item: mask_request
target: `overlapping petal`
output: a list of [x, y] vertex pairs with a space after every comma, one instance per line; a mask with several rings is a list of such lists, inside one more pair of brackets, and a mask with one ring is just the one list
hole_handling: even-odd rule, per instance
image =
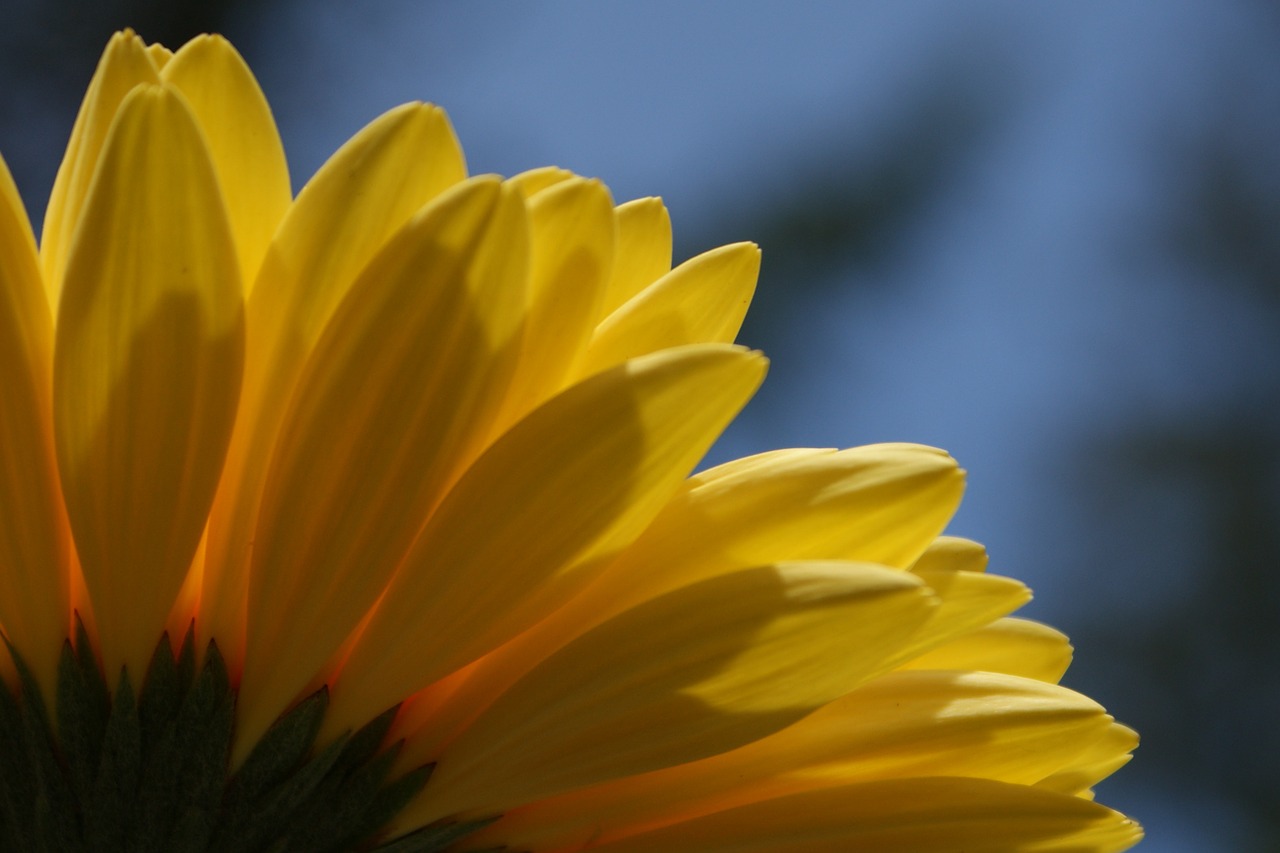
[[946, 778], [889, 780], [818, 789], [733, 809], [592, 848], [609, 853], [743, 853], [762, 850], [785, 850], [791, 853], [827, 853], [832, 850], [873, 853], [896, 849], [918, 853], [1110, 853], [1127, 849], [1141, 838], [1141, 830], [1123, 815], [1082, 799], [1049, 793], [1031, 787], [983, 779]]
[[926, 588], [906, 574], [863, 564], [796, 563], [735, 572], [678, 589], [605, 622], [548, 658], [495, 702], [446, 752], [436, 769], [437, 789], [427, 792], [423, 802], [438, 818], [457, 812], [485, 814], [581, 786], [656, 769], [720, 753], [777, 731], [844, 693], [878, 670], [928, 614], [933, 604]]
[[142, 674], [204, 530], [231, 430], [243, 366], [243, 304], [234, 242], [207, 147], [185, 101], [170, 87], [141, 86], [125, 98], [108, 134], [68, 260], [58, 317], [53, 380], [54, 423], [59, 469], [75, 543], [95, 607], [107, 671], [116, 674], [122, 664]]
[[49, 691], [59, 647], [69, 627], [69, 551], [52, 439], [51, 381], [53, 352], [53, 323], [41, 280], [33, 233], [6, 164], [0, 159], [0, 308], [0, 386], [5, 390], [0, 412], [0, 567], [0, 623], [9, 642], [30, 651], [31, 665]]
[[1076, 775], [1093, 762], [1124, 757], [1134, 744], [1111, 736], [1114, 726], [1099, 705], [1072, 691], [1026, 679], [982, 673], [924, 671], [888, 674], [854, 690], [771, 737], [707, 759], [574, 792], [514, 810], [482, 836], [531, 849], [572, 849], [591, 840], [598, 844], [742, 806], [809, 791], [871, 781], [952, 776], [1051, 786], [1049, 781]]
[[242, 395], [225, 475], [210, 517], [210, 534], [197, 629], [202, 647], [214, 636], [235, 669], [243, 658], [250, 555], [262, 489], [287, 405], [304, 366], [332, 314], [362, 270], [394, 234], [429, 201], [466, 176], [462, 155], [447, 119], [438, 108], [414, 103], [392, 110], [371, 123], [334, 154], [307, 184], [287, 213], [267, 251], [247, 305], [246, 368]]
[[582, 372], [588, 374], [605, 369], [632, 357], [664, 348], [699, 342], [732, 342], [736, 337], [753, 295], [759, 270], [760, 251], [753, 243], [739, 243], [713, 250], [688, 261], [657, 280], [610, 314], [595, 329], [583, 358]]
[[[1065, 635], [1010, 614], [1030, 598], [1022, 583], [989, 572], [982, 545], [942, 534], [961, 500], [965, 474], [944, 451], [908, 444], [772, 451], [690, 473], [764, 379], [765, 358], [734, 343], [760, 273], [760, 250], [746, 242], [710, 250], [672, 268], [671, 217], [656, 197], [616, 204], [604, 184], [554, 167], [468, 179], [461, 150], [443, 111], [414, 103], [375, 118], [321, 168], [295, 199], [272, 113], [246, 64], [224, 38], [203, 35], [174, 52], [125, 32], [111, 39], [82, 105], [48, 205], [39, 253], [11, 177], [0, 164], [0, 627], [14, 657], [0, 655], [1, 709], [18, 707], [45, 761], [31, 775], [17, 752], [4, 782], [79, 821], [122, 755], [174, 761], [182, 799], [204, 784], [210, 799], [169, 820], [201, 843], [296, 831], [300, 813], [245, 830], [247, 811], [314, 795], [314, 834], [346, 814], [333, 798], [353, 791], [365, 843], [428, 828], [481, 850], [743, 853], [766, 850], [1123, 851], [1142, 836], [1132, 821], [1092, 802], [1093, 786], [1127, 762], [1137, 737], [1089, 699], [1057, 685], [1072, 656]], [[148, 660], [185, 746], [136, 730]], [[170, 662], [164, 642], [194, 625], [195, 643]], [[194, 715], [221, 714], [204, 758]], [[184, 700], [175, 673], [204, 665]], [[119, 802], [143, 790], [122, 770]], [[40, 689], [19, 682], [15, 662], [26, 662]], [[56, 703], [47, 735], [37, 694]], [[69, 780], [62, 804], [43, 786]], [[192, 781], [187, 751], [209, 776]]]
[[430, 511], [492, 418], [514, 368], [527, 259], [518, 247], [527, 242], [524, 209], [516, 191], [505, 191], [497, 180], [479, 178], [446, 192], [406, 225], [368, 265], [334, 315], [301, 376], [281, 431], [291, 439], [273, 455], [260, 511], [249, 599], [248, 652], [241, 690], [244, 732], [249, 743], [327, 661], [378, 599]]
[[284, 152], [270, 109], [248, 66], [225, 38], [205, 35], [189, 41], [161, 67], [160, 78], [177, 88], [186, 100], [204, 134], [226, 204], [240, 262], [241, 282], [246, 289], [252, 286], [267, 247], [293, 198]]
[[[404, 729], [417, 732], [408, 745], [405, 758], [429, 759], [434, 751], [538, 661], [608, 617], [665, 592], [734, 570], [788, 560], [842, 559], [906, 567], [925, 549], [951, 516], [963, 490], [963, 475], [947, 454], [917, 445], [884, 445], [841, 451], [794, 451], [765, 454], [714, 468], [689, 478], [637, 540], [598, 570], [589, 587], [522, 637], [485, 658], [463, 677], [436, 690], [427, 715], [424, 702], [404, 713]], [[1020, 584], [1014, 597], [1021, 601]]]
[[65, 154], [58, 171], [46, 211], [41, 240], [42, 275], [51, 304], [56, 311], [74, 232], [78, 225], [89, 189], [110, 127], [124, 99], [136, 86], [160, 83], [159, 71], [152, 52], [133, 31], [126, 30], [113, 36], [106, 47], [78, 113]]
[[[330, 718], [344, 726], [370, 717], [513, 638], [570, 598], [590, 577], [574, 568], [588, 549], [616, 550], [636, 537], [762, 381], [766, 362], [759, 354], [723, 345], [703, 345], [647, 356], [578, 384], [538, 408], [495, 442], [460, 479], [420, 535], [370, 621], [335, 685]], [[415, 656], [385, 655], [390, 647], [414, 647]]]

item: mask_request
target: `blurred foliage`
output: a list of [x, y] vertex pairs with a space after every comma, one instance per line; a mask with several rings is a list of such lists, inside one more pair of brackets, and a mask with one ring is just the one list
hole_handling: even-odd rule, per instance
[[[1146, 746], [1127, 770], [1104, 783], [1103, 800], [1124, 807], [1130, 796], [1185, 790], [1227, 821], [1248, 815], [1250, 827], [1222, 826], [1222, 838], [1235, 838], [1257, 852], [1280, 850], [1280, 776], [1275, 772], [1280, 750], [1280, 541], [1280, 369], [1242, 366], [1249, 381], [1242, 395], [1211, 415], [1195, 412], [1139, 414], [1122, 431], [1081, 419], [1077, 441], [1059, 448], [1063, 485], [1089, 522], [1092, 538], [1048, 559], [1081, 582], [1122, 575], [1135, 587], [1165, 576], [1170, 587], [1126, 604], [1143, 611], [1140, 619], [1113, 618], [1122, 608], [1072, 623], [1071, 633], [1080, 653], [1068, 685], [1103, 701], [1142, 734]], [[938, 75], [953, 87], [916, 100], [903, 122], [882, 132], [871, 158], [815, 157], [808, 182], [798, 182], [784, 203], [720, 211], [715, 221], [766, 246], [760, 290], [740, 339], [775, 356], [774, 373], [811, 361], [822, 337], [802, 333], [826, 293], [871, 295], [919, 234], [933, 204], [954, 189], [954, 177], [985, 143], [1007, 102], [966, 92], [963, 73]], [[1173, 156], [1174, 204], [1155, 219], [1155, 240], [1138, 224], [1120, 238], [1126, 249], [1185, 268], [1201, 287], [1239, 289], [1280, 342], [1280, 182], [1266, 139], [1275, 117], [1248, 116], [1246, 124], [1223, 122], [1180, 151], [1176, 140], [1159, 139], [1158, 156]], [[775, 375], [758, 396], [755, 417], [793, 418], [796, 409], [786, 403], [791, 382]], [[1165, 533], [1177, 543], [1174, 553], [1150, 545]], [[1160, 515], [1171, 504], [1190, 513]]]
[[[856, 151], [836, 148], [806, 152], [804, 172], [784, 186], [768, 189], [769, 204], [730, 199], [727, 207], [702, 219], [714, 224], [715, 234], [677, 229], [674, 258], [678, 261], [729, 239], [751, 239], [763, 248], [760, 284], [737, 340], [769, 354], [771, 379], [759, 390], [746, 416], [728, 428], [731, 436], [755, 422], [795, 419], [796, 407], [789, 402], [793, 390], [803, 385], [821, 346], [830, 346], [829, 336], [812, 333], [815, 305], [822, 305], [822, 295], [838, 288], [842, 295], [862, 299], [883, 295], [890, 286], [884, 273], [900, 263], [937, 205], [953, 193], [958, 177], [983, 151], [1007, 105], [1009, 93], [950, 56], [935, 60], [935, 72], [923, 75], [921, 90], [904, 94], [886, 124], [864, 130], [859, 137], [868, 143]], [[856, 386], [858, 371], [875, 369], [872, 365], [847, 364], [850, 386]]]
[[[1128, 431], [1090, 436], [1078, 456], [1093, 462], [1079, 470], [1077, 484], [1082, 501], [1091, 501], [1097, 534], [1092, 557], [1105, 566], [1117, 553], [1134, 552], [1134, 531], [1180, 537], [1186, 544], [1172, 564], [1158, 568], [1170, 578], [1189, 577], [1193, 582], [1135, 631], [1133, 625], [1097, 622], [1074, 634], [1080, 645], [1109, 649], [1109, 657], [1095, 661], [1076, 683], [1084, 692], [1108, 696], [1151, 745], [1125, 774], [1128, 782], [1168, 783], [1171, 773], [1179, 786], [1224, 796], [1250, 814], [1261, 834], [1251, 841], [1258, 852], [1280, 850], [1280, 777], [1275, 770], [1280, 751], [1280, 535], [1280, 372], [1274, 364], [1245, 367], [1243, 390], [1210, 416], [1154, 419], [1134, 424]], [[1185, 202], [1172, 214], [1162, 241], [1151, 249], [1177, 257], [1212, 287], [1235, 287], [1256, 303], [1256, 313], [1273, 341], [1280, 341], [1280, 189], [1274, 164], [1239, 143], [1258, 137], [1239, 125], [1207, 129], [1206, 139], [1183, 156]], [[1162, 492], [1192, 496], [1190, 518], [1139, 520], [1140, 514]]]

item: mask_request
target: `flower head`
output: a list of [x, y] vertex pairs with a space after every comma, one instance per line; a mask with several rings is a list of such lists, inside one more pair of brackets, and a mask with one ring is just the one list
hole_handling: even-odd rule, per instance
[[1090, 788], [1125, 762], [1136, 738], [1089, 699], [1057, 685], [1070, 653], [1060, 633], [1007, 615], [1030, 597], [1019, 582], [988, 574], [980, 545], [940, 535], [961, 498], [962, 473], [944, 452], [912, 445], [777, 451], [690, 473], [764, 378], [763, 356], [732, 344], [755, 286], [760, 256], [753, 244], [727, 245], [671, 267], [670, 220], [657, 198], [616, 205], [603, 184], [549, 167], [510, 178], [468, 177], [454, 133], [439, 108], [413, 103], [381, 115], [339, 150], [294, 198], [271, 112], [243, 60], [221, 37], [199, 37], [173, 53], [125, 31], [111, 39], [85, 98], [51, 196], [39, 250], [7, 169], [0, 177], [0, 620], [11, 654], [0, 666], [0, 786], [12, 807], [0, 830], [7, 849], [361, 849], [398, 838], [393, 849], [561, 851], [1124, 850], [1141, 835], [1133, 822], [1091, 801]]

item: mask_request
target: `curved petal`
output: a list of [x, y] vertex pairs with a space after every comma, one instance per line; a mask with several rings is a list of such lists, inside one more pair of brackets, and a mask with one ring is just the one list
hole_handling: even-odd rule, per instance
[[579, 371], [581, 375], [589, 375], [636, 356], [668, 347], [707, 342], [731, 343], [737, 335], [753, 296], [760, 266], [760, 249], [753, 243], [738, 243], [712, 250], [687, 261], [646, 288], [603, 320], [594, 331]]
[[282, 429], [291, 438], [273, 456], [257, 530], [249, 601], [248, 654], [241, 689], [241, 741], [249, 744], [330, 657], [377, 599], [446, 486], [486, 428], [511, 372], [523, 305], [525, 222], [520, 194], [491, 178], [476, 178], [445, 193], [405, 227], [371, 263], [337, 311], [304, 372]]
[[69, 627], [69, 577], [67, 528], [60, 495], [52, 436], [51, 383], [53, 351], [53, 324], [39, 272], [39, 263], [31, 227], [6, 164], [0, 157], [0, 297], [0, 384], [5, 397], [0, 409], [0, 567], [0, 619], [5, 635], [18, 648], [51, 698], [59, 651]]
[[735, 572], [676, 590], [606, 621], [545, 660], [492, 705], [441, 757], [422, 802], [437, 817], [491, 813], [567, 790], [687, 762], [724, 752], [784, 728], [874, 674], [931, 610], [929, 590], [908, 574], [884, 568], [850, 563], [797, 563]]
[[[709, 345], [669, 351], [634, 361], [571, 388], [534, 411], [490, 447], [462, 477], [438, 509], [408, 555], [333, 688], [329, 719], [342, 726], [359, 724], [416, 691], [506, 642], [569, 598], [585, 581], [582, 572], [569, 571], [582, 553], [606, 541], [623, 545], [644, 527], [764, 378], [765, 360], [759, 354], [728, 346]], [[386, 654], [391, 648], [413, 648], [415, 655]]]
[[199, 649], [215, 636], [232, 672], [239, 670], [243, 657], [248, 564], [261, 490], [285, 409], [302, 368], [339, 302], [365, 266], [384, 245], [425, 204], [465, 177], [462, 153], [441, 109], [414, 103], [390, 111], [368, 125], [329, 159], [302, 191], [284, 218], [267, 252], [247, 305], [246, 376], [225, 474], [212, 513], [197, 638]]
[[988, 557], [985, 546], [972, 540], [951, 536], [938, 536], [919, 556], [911, 566], [911, 570], [918, 573], [945, 571], [985, 572], [988, 564]]
[[672, 233], [670, 217], [660, 197], [649, 197], [634, 200], [617, 206], [614, 211], [617, 237], [616, 259], [601, 307], [601, 318], [607, 316], [670, 270], [672, 258]]
[[901, 665], [901, 669], [940, 669], [986, 671], [1016, 675], [1052, 683], [1058, 682], [1070, 664], [1073, 650], [1066, 636], [1054, 629], [1030, 620], [1006, 617], [929, 649]]
[[160, 78], [176, 87], [187, 100], [205, 136], [226, 203], [240, 261], [241, 281], [246, 289], [251, 287], [268, 245], [291, 202], [291, 189], [284, 151], [269, 107], [252, 73], [237, 51], [222, 36], [200, 35], [185, 44], [163, 68]]
[[1078, 693], [1042, 682], [986, 673], [915, 672], [884, 675], [827, 705], [779, 733], [721, 755], [538, 802], [508, 814], [476, 840], [507, 844], [517, 849], [571, 849], [593, 838], [599, 843], [746, 804], [820, 788], [905, 777], [962, 776], [1033, 785], [1084, 758], [1113, 725], [1101, 707]]
[[151, 53], [140, 38], [129, 29], [113, 35], [104, 51], [76, 118], [66, 152], [59, 168], [46, 211], [40, 244], [43, 276], [50, 303], [56, 313], [73, 234], [81, 218], [84, 206], [109, 129], [124, 98], [138, 85], [159, 83], [158, 70]]
[[503, 429], [561, 389], [588, 342], [613, 258], [614, 230], [611, 198], [607, 189], [598, 181], [573, 177], [565, 179], [533, 195], [528, 201], [532, 252], [527, 323], [516, 375], [496, 428]]
[[667, 505], [642, 536], [607, 571], [599, 583], [602, 598], [622, 597], [622, 605], [729, 569], [784, 560], [815, 559], [852, 560], [905, 568], [927, 548], [953, 515], [964, 490], [964, 473], [949, 455], [931, 448], [906, 445], [874, 445], [844, 450], [778, 456], [736, 473], [712, 471], [697, 475]]
[[[405, 751], [406, 757], [445, 741], [532, 666], [576, 636], [626, 608], [676, 588], [736, 569], [788, 560], [839, 559], [907, 567], [947, 523], [963, 492], [963, 474], [950, 456], [931, 448], [907, 445], [881, 445], [838, 451], [793, 451], [771, 453], [752, 464], [726, 466], [691, 477], [640, 537], [606, 566], [584, 592], [511, 643], [476, 664], [466, 681], [446, 696]], [[405, 721], [413, 732], [412, 711]]]
[[198, 127], [180, 95], [160, 85], [136, 88], [124, 101], [109, 133], [69, 258], [57, 326], [53, 383], [57, 457], [72, 531], [100, 628], [103, 659], [109, 673], [126, 664], [134, 673], [144, 672], [204, 529], [234, 417], [243, 359], [243, 308], [235, 250], [214, 171]]
[[553, 166], [547, 166], [529, 170], [513, 176], [508, 179], [508, 183], [518, 188], [528, 198], [543, 190], [576, 177], [571, 171]]
[[800, 853], [911, 851], [915, 853], [1116, 853], [1130, 848], [1142, 838], [1141, 828], [1123, 815], [1090, 802], [1029, 787], [981, 779], [945, 778], [891, 780], [814, 790], [722, 812], [592, 848], [607, 853], [740, 853], [769, 849]]
[[914, 658], [928, 650], [975, 631], [1012, 612], [1030, 600], [1032, 594], [1022, 582], [1001, 576], [962, 571], [930, 570], [924, 571], [912, 570], [936, 592], [941, 603], [926, 626], [921, 629], [914, 642], [904, 648], [904, 654]]
[[1118, 723], [1112, 723], [1104, 737], [1090, 743], [1082, 755], [1068, 767], [1061, 770], [1038, 782], [1038, 786], [1045, 789], [1078, 796], [1086, 796], [1092, 787], [1115, 772], [1128, 763], [1139, 742], [1138, 734], [1130, 728]]

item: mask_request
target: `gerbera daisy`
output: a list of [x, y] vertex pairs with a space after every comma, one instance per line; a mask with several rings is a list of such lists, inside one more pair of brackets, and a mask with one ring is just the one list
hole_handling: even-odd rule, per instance
[[912, 445], [772, 452], [690, 474], [764, 377], [765, 358], [733, 343], [755, 285], [760, 254], [744, 242], [672, 266], [669, 217], [657, 198], [616, 205], [603, 184], [549, 167], [510, 178], [470, 176], [444, 113], [419, 103], [389, 111], [358, 133], [294, 197], [270, 110], [242, 58], [221, 37], [198, 37], [174, 53], [125, 31], [112, 38], [89, 88], [50, 199], [39, 249], [7, 169], [0, 168], [0, 616], [9, 653], [0, 665], [0, 837], [6, 850], [524, 850], [535, 851], [1124, 850], [1141, 836], [1132, 821], [1091, 801], [1090, 788], [1125, 762], [1136, 738], [1089, 699], [1057, 685], [1071, 651], [1057, 631], [1007, 616], [1030, 597], [1020, 582], [988, 574], [980, 545], [940, 535], [962, 496], [962, 472], [945, 452]]

